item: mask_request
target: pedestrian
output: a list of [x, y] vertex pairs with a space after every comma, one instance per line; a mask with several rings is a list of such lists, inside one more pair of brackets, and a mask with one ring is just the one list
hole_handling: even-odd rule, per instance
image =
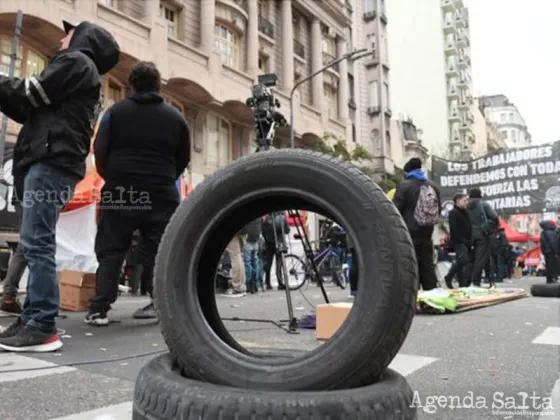
[[259, 240], [261, 236], [262, 226], [262, 222], [260, 218], [254, 220], [246, 226], [247, 237], [243, 249], [243, 256], [245, 272], [245, 281], [247, 290], [251, 293], [258, 293], [258, 262], [259, 258], [258, 254], [259, 248]]
[[397, 187], [393, 200], [395, 205], [401, 214], [408, 228], [416, 254], [420, 284], [423, 290], [430, 290], [437, 287], [438, 280], [435, 272], [434, 255], [434, 248], [432, 238], [434, 227], [438, 222], [441, 212], [441, 204], [439, 188], [434, 183], [428, 179], [422, 169], [422, 161], [418, 158], [411, 158], [404, 166], [405, 178]]
[[506, 274], [506, 266], [507, 251], [509, 243], [505, 234], [504, 229], [500, 227], [493, 234], [491, 240], [491, 254], [492, 260], [490, 264], [491, 273], [490, 278], [491, 283], [502, 282]]
[[[15, 244], [10, 244], [12, 249], [12, 255], [10, 259], [8, 269], [3, 283], [2, 296], [0, 300], [0, 311], [18, 315], [23, 311], [22, 307], [17, 297], [19, 286], [27, 265], [27, 260], [25, 256], [21, 240]], [[13, 168], [12, 173], [14, 181], [14, 188], [12, 196], [12, 203], [15, 209], [18, 224], [21, 228], [23, 210], [20, 199], [23, 197], [23, 188], [24, 174], [20, 173], [17, 168]], [[17, 137], [23, 136], [24, 130], [22, 129]]]
[[63, 345], [58, 336], [55, 320], [59, 307], [59, 291], [56, 269], [56, 226], [60, 212], [73, 195], [76, 184], [84, 177], [93, 131], [101, 106], [102, 75], [111, 70], [118, 62], [120, 51], [117, 43], [109, 32], [97, 25], [87, 22], [75, 25], [63, 21], [66, 34], [62, 40], [60, 49], [40, 75], [20, 79], [16, 77], [0, 76], [0, 108], [11, 118], [23, 125], [24, 135], [17, 140], [14, 151], [14, 167], [25, 175], [22, 201], [23, 213], [20, 231], [20, 240], [29, 269], [26, 297], [21, 315], [11, 326], [0, 334], [0, 348], [9, 351], [45, 352], [58, 350]]
[[265, 257], [264, 261], [265, 283], [267, 290], [272, 290], [271, 279], [271, 271], [273, 262], [275, 262], [276, 268], [276, 275], [278, 283], [278, 290], [285, 290], [285, 284], [283, 279], [280, 261], [283, 253], [287, 252], [287, 245], [285, 236], [291, 232], [285, 216], [284, 212], [276, 212], [265, 217], [263, 221], [262, 230], [263, 236], [265, 240]]
[[[99, 326], [109, 325], [107, 313], [118, 296], [119, 273], [135, 231], [139, 229], [142, 257], [143, 277], [153, 278], [154, 261], [161, 238], [168, 223], [180, 201], [176, 181], [183, 173], [190, 160], [190, 132], [184, 116], [174, 107], [164, 102], [161, 94], [161, 74], [152, 62], [138, 62], [131, 70], [128, 80], [132, 93], [129, 97], [111, 106], [105, 113], [100, 123], [94, 145], [95, 160], [98, 171], [105, 181], [101, 194], [98, 227], [95, 243], [95, 250], [99, 264], [96, 276], [96, 293], [89, 303], [89, 311], [85, 318], [86, 323]], [[134, 318], [156, 318], [154, 307], [152, 302], [134, 313]], [[151, 280], [148, 292], [153, 299]]]
[[546, 274], [546, 283], [555, 283], [560, 273], [560, 248], [556, 231], [556, 227], [553, 221], [544, 220], [539, 224], [542, 229], [540, 237], [541, 252], [544, 257]]
[[227, 245], [226, 250], [229, 255], [231, 263], [231, 285], [225, 293], [224, 295], [230, 297], [245, 297], [247, 288], [245, 282], [245, 270], [243, 257], [244, 237], [246, 235], [245, 228], [244, 228], [234, 236]]
[[459, 282], [459, 287], [467, 287], [470, 282], [470, 274], [469, 267], [471, 263], [471, 224], [466, 209], [468, 201], [468, 196], [463, 193], [459, 193], [454, 196], [454, 208], [449, 212], [448, 219], [450, 232], [449, 237], [450, 245], [455, 253], [456, 258], [449, 271], [444, 278], [446, 285], [449, 289], [453, 288], [452, 280], [457, 275]]
[[482, 199], [482, 194], [480, 188], [472, 188], [469, 193], [469, 202], [467, 206], [467, 210], [472, 228], [473, 260], [473, 265], [471, 283], [477, 287], [481, 287], [481, 282], [482, 272], [486, 267], [491, 254], [491, 236], [496, 230], [499, 225], [499, 219], [497, 215], [490, 205]]

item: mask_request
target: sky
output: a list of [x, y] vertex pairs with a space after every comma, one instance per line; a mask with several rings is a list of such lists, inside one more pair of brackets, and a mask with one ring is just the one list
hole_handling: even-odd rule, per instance
[[504, 94], [518, 107], [528, 126], [534, 144], [544, 143], [560, 140], [560, 0], [467, 0], [471, 34], [471, 53], [473, 72], [473, 84], [475, 96], [498, 94]]

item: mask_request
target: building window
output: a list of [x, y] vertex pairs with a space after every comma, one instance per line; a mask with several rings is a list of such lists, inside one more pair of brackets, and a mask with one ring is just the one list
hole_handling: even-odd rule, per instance
[[506, 115], [505, 113], [501, 113], [500, 116], [501, 122], [504, 123], [506, 122]]
[[237, 67], [239, 50], [238, 47], [238, 37], [231, 29], [223, 25], [216, 24], [215, 29], [215, 33], [216, 37], [215, 42], [215, 47], [220, 51], [222, 64], [233, 68]]
[[371, 81], [373, 82], [369, 82], [369, 107], [374, 108], [378, 108], [379, 106], [379, 83], [376, 81]]
[[364, 2], [364, 12], [367, 13], [373, 12], [376, 10], [375, 5], [376, 0], [363, 0]]
[[384, 83], [383, 86], [383, 101], [385, 108], [389, 110], [391, 108], [390, 106], [390, 102], [389, 87], [388, 83]]
[[263, 18], [268, 19], [269, 15], [269, 5], [270, 1], [268, 0], [259, 0], [258, 5], [258, 15]]
[[[20, 43], [18, 50], [15, 68], [14, 76], [19, 77], [27, 77], [40, 74], [46, 66], [47, 62], [46, 58], [44, 57], [36, 51], [29, 48], [24, 44]], [[0, 75], [8, 76], [11, 58], [12, 40], [8, 37], [0, 37], [1, 50], [0, 71]]]
[[511, 137], [513, 142], [517, 142], [518, 140], [518, 132], [514, 130], [512, 130], [511, 133]]
[[167, 34], [169, 37], [178, 38], [178, 11], [174, 8], [168, 4], [164, 3], [160, 3], [160, 17], [165, 19], [167, 23]]
[[502, 136], [503, 139], [506, 140], [508, 139], [508, 134], [507, 130], [501, 130], [500, 132]]
[[338, 116], [337, 90], [329, 84], [324, 84], [324, 95], [328, 108], [328, 114], [329, 118], [336, 119]]
[[226, 165], [230, 161], [231, 145], [231, 128], [230, 123], [218, 116], [210, 113], [207, 118], [207, 143], [205, 149], [205, 166], [212, 169], [216, 169]]
[[353, 75], [349, 74], [348, 73], [348, 78], [349, 96], [349, 100], [354, 101], [355, 101], [355, 81]]
[[264, 55], [259, 55], [258, 63], [259, 71], [264, 74], [265, 74], [270, 72], [270, 68], [269, 57]]
[[104, 99], [105, 97], [104, 105], [105, 109], [107, 109], [117, 102], [121, 101], [124, 97], [124, 90], [122, 86], [113, 80], [108, 79], [105, 86]]
[[514, 115], [513, 113], [509, 113], [509, 122], [513, 122], [514, 120]]
[[337, 56], [336, 55], [336, 45], [335, 38], [327, 36], [324, 36], [322, 42], [322, 49], [323, 53], [325, 53], [333, 57]]
[[352, 124], [352, 140], [355, 144], [357, 141], [357, 137], [356, 128], [355, 124]]
[[101, 3], [105, 5], [105, 6], [114, 7], [115, 5], [114, 6], [115, 1], [113, 0], [101, 0]]

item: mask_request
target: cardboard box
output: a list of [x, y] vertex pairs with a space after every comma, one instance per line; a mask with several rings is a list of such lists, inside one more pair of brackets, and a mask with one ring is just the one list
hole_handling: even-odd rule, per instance
[[517, 278], [521, 278], [523, 276], [522, 271], [523, 271], [521, 267], [515, 267], [514, 270], [513, 277], [519, 279]]
[[79, 312], [85, 312], [88, 308], [88, 302], [95, 294], [95, 287], [96, 281], [95, 274], [72, 271], [63, 271], [59, 273], [60, 297], [60, 306], [63, 310]]
[[316, 312], [316, 338], [319, 340], [328, 340], [333, 336], [345, 321], [352, 308], [352, 303], [344, 302], [339, 303], [323, 304], [317, 305]]

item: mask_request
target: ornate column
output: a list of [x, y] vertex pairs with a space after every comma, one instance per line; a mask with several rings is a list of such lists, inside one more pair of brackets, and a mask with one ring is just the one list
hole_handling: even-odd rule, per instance
[[[312, 22], [311, 27], [311, 71], [313, 73], [319, 70], [323, 67], [322, 46], [322, 41], [321, 24], [319, 19], [315, 17]], [[323, 74], [321, 73], [311, 79], [312, 87], [312, 101], [315, 108], [320, 109], [322, 108], [324, 95], [323, 88]]]
[[[339, 78], [338, 97], [338, 113], [339, 119], [345, 123], [349, 116], [348, 103], [349, 90], [348, 71], [348, 60], [344, 60], [338, 64], [339, 68], [339, 72], [340, 80]], [[337, 42], [337, 56], [340, 57], [346, 54], [346, 41], [343, 37], [338, 37]]]
[[282, 85], [287, 94], [293, 88], [294, 82], [294, 52], [293, 48], [294, 36], [293, 26], [292, 5], [291, 0], [282, 0], [281, 10], [282, 16]]
[[206, 54], [210, 56], [212, 54], [214, 41], [215, 21], [215, 0], [200, 0], [201, 4], [200, 6], [201, 22], [200, 44], [202, 51]]
[[247, 55], [246, 70], [248, 74], [256, 80], [259, 72], [258, 63], [259, 38], [258, 27], [258, 0], [248, 0], [248, 13], [247, 36]]

